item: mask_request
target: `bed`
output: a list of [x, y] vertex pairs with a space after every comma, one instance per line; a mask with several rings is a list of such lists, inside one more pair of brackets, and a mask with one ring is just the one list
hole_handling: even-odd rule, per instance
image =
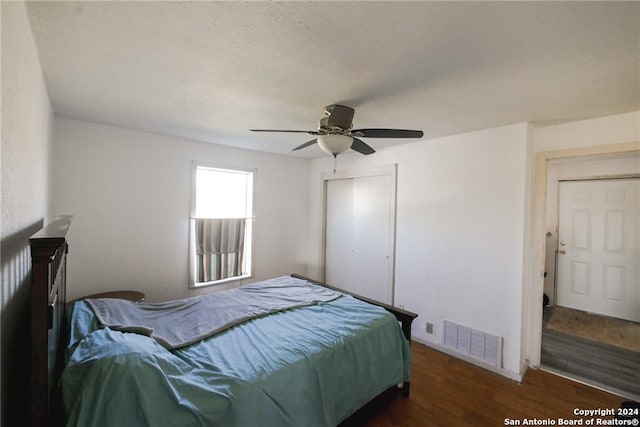
[[[95, 304], [110, 302], [102, 300], [79, 301], [68, 307], [66, 303], [66, 257], [68, 250], [66, 234], [72, 219], [60, 218], [30, 239], [33, 260], [32, 285], [32, 425], [64, 424], [69, 425], [177, 425], [266, 426], [295, 425], [322, 426], [347, 425], [383, 396], [409, 394], [410, 330], [415, 314], [345, 293], [325, 284], [297, 275], [288, 276], [247, 286], [241, 291], [270, 292], [272, 287], [286, 290], [308, 288], [330, 297], [326, 300], [276, 310], [234, 323], [210, 336], [173, 348], [171, 339], [161, 340], [150, 331], [133, 333], [123, 329], [105, 327]], [[155, 308], [142, 303], [133, 310]], [[220, 300], [226, 291], [213, 298]]]

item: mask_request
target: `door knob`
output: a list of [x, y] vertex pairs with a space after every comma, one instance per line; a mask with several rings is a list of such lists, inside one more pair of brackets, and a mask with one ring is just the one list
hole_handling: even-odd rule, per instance
[[558, 252], [561, 254], [566, 254], [566, 250], [563, 249]]

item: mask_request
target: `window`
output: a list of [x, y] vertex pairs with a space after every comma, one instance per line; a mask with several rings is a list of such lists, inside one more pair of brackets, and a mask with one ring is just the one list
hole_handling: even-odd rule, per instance
[[193, 163], [193, 181], [191, 227], [191, 273], [193, 286], [209, 285], [251, 276], [251, 255], [254, 171], [222, 168]]

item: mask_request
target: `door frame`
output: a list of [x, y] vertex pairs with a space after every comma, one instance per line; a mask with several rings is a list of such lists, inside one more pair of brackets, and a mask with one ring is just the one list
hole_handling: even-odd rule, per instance
[[526, 342], [525, 357], [530, 367], [535, 368], [540, 368], [542, 337], [542, 321], [543, 313], [542, 300], [544, 289], [546, 211], [547, 203], [546, 193], [548, 174], [548, 164], [550, 160], [577, 158], [585, 158], [610, 154], [616, 154], [632, 152], [640, 152], [640, 141], [551, 151], [543, 151], [535, 153], [532, 182], [532, 203], [530, 212], [531, 218], [529, 232], [525, 241], [530, 242], [525, 247], [525, 259], [530, 260], [526, 263], [524, 274], [526, 283], [524, 288], [523, 305], [526, 309], [523, 314], [522, 342]]
[[367, 168], [359, 168], [338, 170], [322, 173], [323, 188], [322, 189], [322, 219], [321, 260], [320, 270], [321, 276], [321, 281], [326, 282], [326, 257], [327, 235], [327, 204], [328, 182], [334, 180], [359, 178], [377, 176], [387, 176], [390, 184], [390, 198], [389, 202], [391, 207], [390, 216], [390, 230], [392, 234], [389, 245], [389, 249], [391, 266], [388, 279], [391, 284], [391, 305], [394, 305], [395, 299], [395, 280], [396, 260], [395, 256], [396, 240], [397, 183], [397, 173], [398, 163]]

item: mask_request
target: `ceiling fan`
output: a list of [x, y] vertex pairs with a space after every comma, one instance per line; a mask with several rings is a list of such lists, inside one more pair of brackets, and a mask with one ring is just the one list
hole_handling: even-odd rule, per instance
[[334, 157], [350, 148], [364, 155], [373, 154], [375, 150], [359, 138], [419, 138], [423, 137], [423, 132], [419, 130], [389, 129], [372, 128], [362, 129], [352, 129], [352, 121], [354, 114], [354, 109], [346, 106], [336, 104], [325, 107], [325, 117], [319, 120], [318, 131], [286, 130], [260, 129], [250, 129], [254, 132], [273, 132], [306, 133], [317, 137], [296, 147], [292, 151], [299, 150], [318, 143], [321, 149]]

